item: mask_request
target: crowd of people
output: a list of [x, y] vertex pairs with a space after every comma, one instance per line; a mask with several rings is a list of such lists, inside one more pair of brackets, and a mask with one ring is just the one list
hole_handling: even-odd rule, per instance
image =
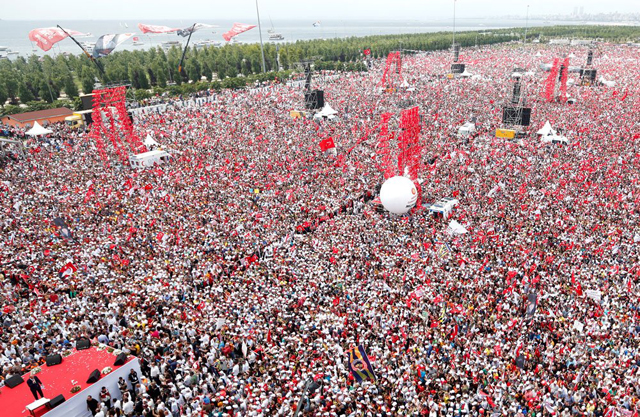
[[[111, 416], [443, 416], [637, 416], [640, 394], [640, 296], [639, 227], [640, 131], [637, 48], [599, 44], [592, 64], [611, 85], [580, 86], [579, 74], [569, 74], [568, 93], [576, 102], [546, 101], [543, 92], [547, 74], [539, 65], [572, 54], [571, 65], [584, 65], [588, 48], [546, 45], [485, 47], [461, 51], [470, 77], [446, 77], [453, 58], [448, 51], [404, 57], [401, 76], [411, 88], [386, 91], [379, 86], [384, 60], [369, 71], [312, 80], [339, 115], [332, 121], [290, 117], [290, 111], [304, 108], [303, 90], [281, 83], [267, 88], [210, 92], [214, 99], [201, 104], [191, 101], [135, 117], [135, 130], [142, 139], [150, 135], [174, 157], [170, 163], [132, 171], [107, 145], [108, 168], [88, 135], [59, 125], [51, 136], [27, 141], [30, 151], [0, 168], [0, 255], [2, 319], [0, 361], [2, 378], [27, 372], [47, 355], [70, 349], [81, 336], [139, 357], [142, 368], [140, 380], [93, 402], [92, 414]], [[384, 180], [377, 146], [381, 114], [393, 113], [388, 130], [398, 133], [400, 111], [418, 105], [421, 118], [421, 207], [399, 217], [380, 209], [374, 198]], [[501, 126], [502, 106], [511, 97], [514, 68], [524, 68], [523, 93], [532, 109], [532, 122], [522, 139], [497, 139], [493, 131]], [[445, 196], [460, 201], [451, 217], [465, 227], [467, 233], [451, 233], [447, 219], [434, 217], [427, 207]], [[376, 379], [359, 380], [349, 369], [349, 351], [359, 345], [366, 351]], [[567, 145], [544, 143], [534, 134], [547, 120], [570, 140]], [[478, 133], [470, 138], [457, 135], [458, 127], [474, 117]], [[336, 145], [335, 155], [321, 152], [318, 142], [332, 136]], [[397, 141], [390, 141], [390, 151], [397, 154]]]

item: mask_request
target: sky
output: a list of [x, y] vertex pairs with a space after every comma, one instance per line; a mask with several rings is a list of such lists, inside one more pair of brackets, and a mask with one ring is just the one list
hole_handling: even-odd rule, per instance
[[[200, 19], [208, 22], [220, 19], [255, 20], [255, 0], [93, 0], [86, 2], [75, 0], [25, 0], [21, 1], [4, 1], [0, 11], [0, 20], [122, 20], [139, 19], [152, 24], [154, 20], [171, 19]], [[427, 20], [451, 18], [453, 13], [453, 0], [259, 0], [261, 19], [297, 19], [314, 21], [323, 19], [342, 20], [353, 20], [357, 19], [376, 20], [400, 19], [407, 20]], [[571, 14], [575, 7], [583, 6], [585, 13], [606, 13], [610, 12], [637, 13], [640, 9], [636, 0], [456, 0], [456, 18], [469, 18], [525, 15], [528, 4], [530, 16], [553, 14]]]

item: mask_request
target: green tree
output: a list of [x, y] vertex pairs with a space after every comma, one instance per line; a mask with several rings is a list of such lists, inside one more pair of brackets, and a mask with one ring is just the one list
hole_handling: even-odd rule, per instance
[[70, 75], [64, 79], [64, 90], [67, 95], [71, 100], [79, 95], [78, 89], [72, 76]]
[[4, 106], [6, 102], [9, 97], [5, 88], [4, 83], [0, 82], [0, 107], [4, 107]]
[[23, 104], [27, 104], [26, 103], [34, 100], [35, 98], [31, 91], [24, 83], [19, 83], [18, 93], [20, 100]]
[[80, 78], [82, 86], [82, 90], [84, 94], [89, 94], [93, 91], [94, 85], [94, 78], [95, 76], [93, 70], [89, 67], [83, 65], [81, 72], [81, 76]]

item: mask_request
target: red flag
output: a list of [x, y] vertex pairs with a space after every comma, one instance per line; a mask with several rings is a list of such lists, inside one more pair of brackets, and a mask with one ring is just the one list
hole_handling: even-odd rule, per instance
[[60, 279], [61, 278], [65, 278], [72, 275], [73, 274], [77, 271], [77, 268], [73, 263], [69, 262], [63, 266], [59, 272]]
[[319, 144], [320, 147], [322, 152], [325, 152], [330, 149], [335, 147], [334, 141], [332, 137], [329, 137], [329, 138], [322, 140]]
[[56, 27], [51, 27], [47, 28], [38, 28], [29, 32], [28, 36], [31, 41], [36, 43], [43, 51], [47, 51], [51, 49], [54, 44], [66, 38], [69, 34], [73, 36], [78, 35], [84, 35], [83, 33], [76, 31], [67, 29], [63, 30]]
[[147, 25], [140, 23], [138, 25], [139, 29], [144, 33], [142, 34], [151, 33], [166, 33], [175, 32], [179, 30], [179, 28], [171, 28], [167, 26], [157, 25]]
[[336, 297], [333, 301], [333, 305], [334, 307], [338, 305], [340, 302], [340, 297]]
[[246, 31], [247, 31], [256, 27], [255, 25], [246, 24], [238, 23], [234, 23], [233, 27], [227, 32], [226, 32], [222, 35], [224, 39], [228, 42], [229, 41], [235, 36]]
[[371, 54], [371, 50], [370, 49], [366, 49], [363, 51], [364, 55], [369, 56]]

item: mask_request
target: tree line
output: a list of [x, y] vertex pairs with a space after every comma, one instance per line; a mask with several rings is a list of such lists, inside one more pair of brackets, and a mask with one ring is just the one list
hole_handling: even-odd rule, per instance
[[[270, 43], [264, 45], [267, 74], [261, 74], [261, 53], [259, 44], [228, 44], [222, 47], [209, 46], [201, 49], [190, 47], [186, 53], [182, 75], [177, 70], [183, 50], [175, 46], [166, 51], [160, 47], [135, 51], [117, 51], [100, 60], [106, 72], [101, 74], [85, 55], [32, 56], [0, 61], [0, 105], [4, 114], [36, 110], [64, 105], [70, 107], [79, 106], [78, 96], [82, 92], [91, 92], [98, 82], [102, 84], [127, 81], [134, 88], [136, 99], [143, 99], [165, 91], [175, 94], [184, 94], [210, 88], [241, 88], [251, 83], [287, 77], [299, 67], [295, 63], [314, 57], [316, 61], [315, 69], [328, 69], [342, 71], [365, 71], [363, 49], [370, 49], [372, 58], [383, 58], [392, 50], [436, 51], [451, 48], [451, 32], [387, 35], [299, 41], [277, 45]], [[629, 26], [553, 26], [528, 29], [527, 40], [539, 39], [543, 42], [551, 38], [572, 37], [619, 42], [624, 41], [639, 41], [640, 28]], [[524, 31], [522, 27], [496, 30], [457, 32], [456, 41], [464, 47], [494, 44], [522, 40]], [[63, 91], [67, 99], [59, 100]]]

